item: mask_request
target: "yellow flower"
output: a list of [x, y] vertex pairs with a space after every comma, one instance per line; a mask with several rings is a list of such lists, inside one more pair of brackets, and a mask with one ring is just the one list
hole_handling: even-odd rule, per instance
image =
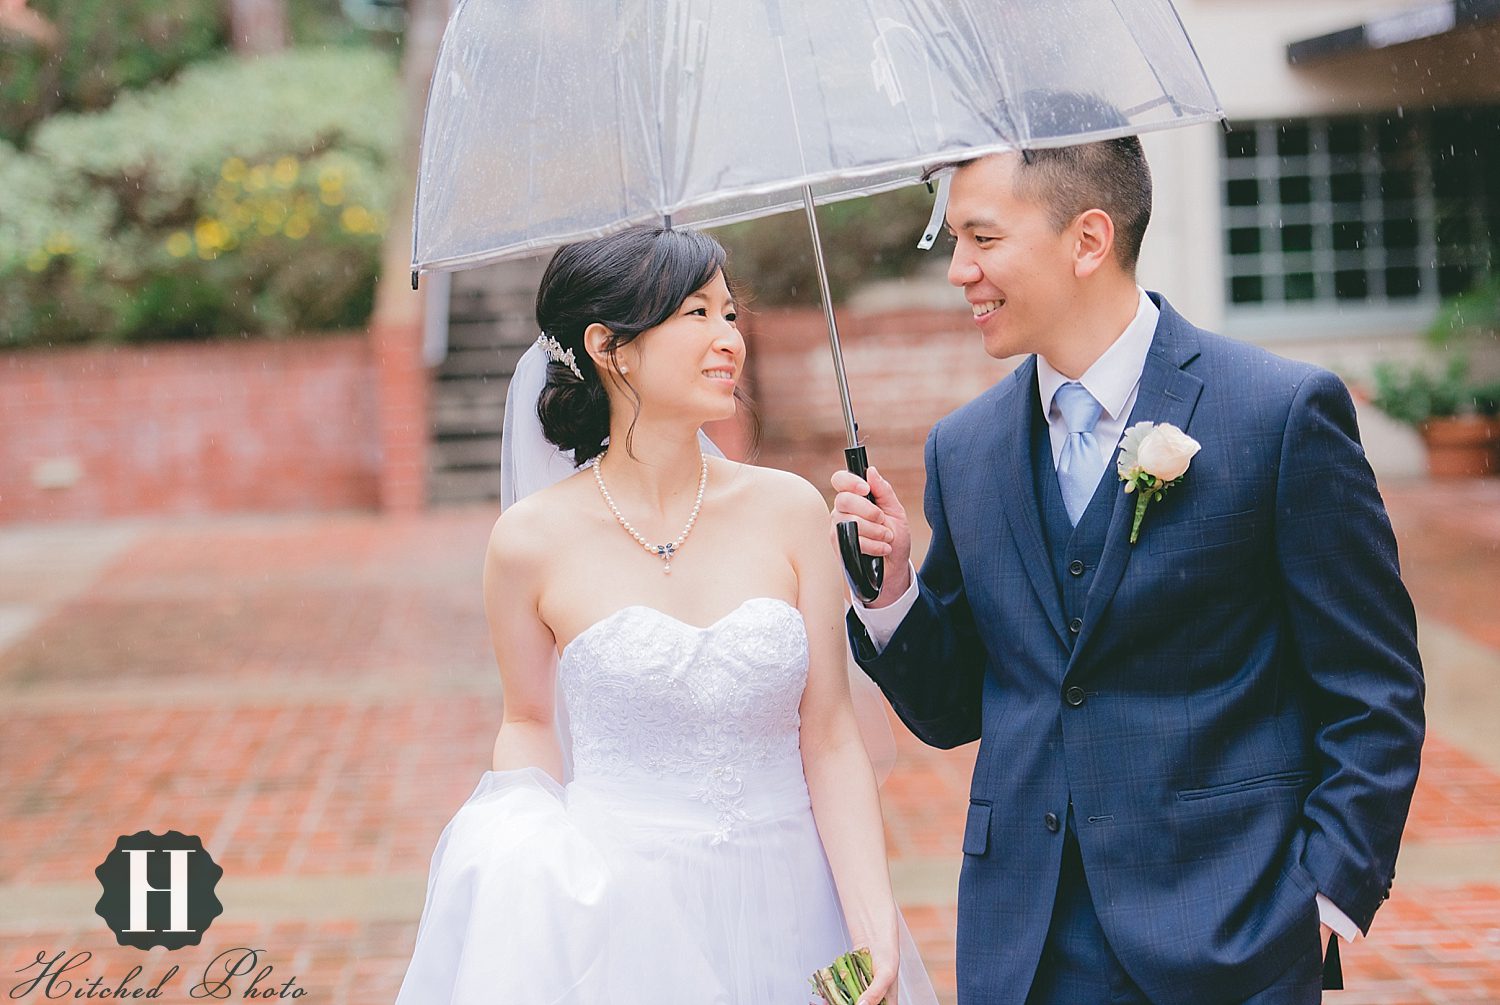
[[289, 187], [297, 181], [300, 168], [296, 159], [290, 156], [283, 156], [277, 160], [273, 169], [273, 178], [280, 187]]
[[225, 161], [221, 169], [221, 176], [226, 182], [237, 183], [245, 177], [247, 169], [245, 162], [239, 157], [231, 157]]
[[256, 165], [249, 173], [245, 180], [244, 187], [249, 191], [259, 191], [267, 187], [269, 172], [265, 165]]
[[307, 236], [310, 232], [311, 227], [308, 218], [300, 214], [295, 214], [287, 220], [282, 232], [288, 237], [294, 240], [299, 240]]
[[26, 265], [29, 270], [33, 272], [41, 272], [46, 268], [50, 260], [50, 256], [42, 249], [38, 249], [33, 251], [26, 261]]
[[220, 221], [210, 218], [201, 218], [195, 227], [194, 236], [197, 243], [201, 249], [206, 248], [215, 250], [223, 247], [228, 235], [227, 230]]
[[72, 253], [76, 248], [67, 232], [56, 232], [49, 237], [45, 245], [46, 252], [50, 255], [63, 255]]
[[169, 236], [165, 243], [166, 249], [172, 257], [181, 258], [188, 254], [193, 248], [193, 240], [185, 231], [179, 230]]
[[344, 181], [344, 174], [342, 168], [332, 167], [324, 167], [319, 172], [318, 185], [325, 190], [342, 187]]
[[342, 189], [337, 187], [332, 188], [324, 187], [321, 192], [320, 198], [325, 205], [332, 206], [340, 205], [344, 199], [344, 194]]
[[363, 206], [352, 206], [345, 209], [340, 216], [341, 225], [346, 232], [353, 233], [367, 233], [373, 231], [373, 217]]

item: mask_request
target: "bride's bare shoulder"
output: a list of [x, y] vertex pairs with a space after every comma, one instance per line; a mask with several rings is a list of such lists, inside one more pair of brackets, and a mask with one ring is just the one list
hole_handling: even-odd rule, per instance
[[[487, 549], [489, 560], [511, 568], [526, 567], [552, 553], [561, 531], [572, 519], [580, 504], [579, 495], [585, 472], [580, 472], [522, 498], [503, 510], [492, 527]], [[593, 489], [593, 482], [589, 480], [587, 487]]]
[[739, 482], [739, 502], [780, 519], [823, 519], [829, 512], [827, 502], [821, 491], [807, 479], [796, 473], [782, 469], [726, 460], [720, 460], [732, 477]]

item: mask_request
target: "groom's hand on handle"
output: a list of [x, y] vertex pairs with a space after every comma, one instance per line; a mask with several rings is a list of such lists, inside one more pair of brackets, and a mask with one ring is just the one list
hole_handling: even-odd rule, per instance
[[[875, 467], [868, 469], [869, 482], [846, 470], [836, 471], [829, 480], [835, 493], [830, 529], [830, 538], [836, 551], [838, 547], [837, 525], [852, 520], [858, 525], [861, 553], [885, 558], [885, 574], [880, 595], [868, 606], [874, 608], [887, 606], [905, 593], [910, 586], [911, 536], [905, 511], [890, 483], [884, 479]], [[874, 503], [868, 497], [873, 491]]]

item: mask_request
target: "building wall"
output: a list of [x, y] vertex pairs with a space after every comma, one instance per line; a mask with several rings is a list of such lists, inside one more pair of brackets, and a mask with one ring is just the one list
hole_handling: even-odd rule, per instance
[[[1454, 105], [1500, 103], [1500, 25], [1464, 29], [1441, 38], [1294, 67], [1287, 62], [1286, 47], [1291, 43], [1422, 6], [1412, 0], [1179, 0], [1175, 5], [1231, 121], [1377, 112]], [[1144, 140], [1155, 178], [1155, 208], [1141, 264], [1142, 283], [1170, 292], [1175, 305], [1200, 324], [1320, 362], [1336, 363], [1352, 371], [1366, 370], [1374, 358], [1411, 353], [1414, 337], [1433, 317], [1431, 307], [1407, 311], [1350, 308], [1333, 314], [1313, 311], [1264, 322], [1237, 316], [1225, 306], [1219, 186], [1221, 133], [1216, 129], [1200, 127], [1146, 135]]]
[[264, 340], [140, 348], [103, 347], [15, 352], [0, 357], [0, 522], [92, 519], [137, 515], [182, 515], [215, 512], [319, 510], [377, 505], [380, 453], [376, 412], [377, 371], [367, 337], [355, 334], [280, 341]]
[[[871, 463], [896, 486], [899, 495], [918, 519], [924, 481], [922, 450], [928, 430], [937, 419], [987, 389], [1011, 370], [1019, 360], [995, 361], [983, 355], [969, 309], [955, 293], [956, 306], [945, 309], [884, 310], [874, 314], [840, 307], [838, 322], [854, 413]], [[752, 395], [763, 425], [758, 463], [796, 471], [829, 494], [829, 475], [843, 465], [846, 436], [824, 317], [818, 308], [775, 309], [751, 314], [741, 326], [746, 331]]]

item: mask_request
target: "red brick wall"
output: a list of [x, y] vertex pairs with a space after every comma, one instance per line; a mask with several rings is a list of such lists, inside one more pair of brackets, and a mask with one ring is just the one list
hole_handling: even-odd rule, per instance
[[[14, 352], [0, 355], [0, 522], [241, 511], [286, 511], [375, 506], [379, 501], [375, 366], [368, 337], [361, 333], [271, 341], [122, 348], [104, 347]], [[70, 485], [46, 488], [36, 482], [50, 472], [67, 482], [70, 468], [78, 476]]]
[[[854, 413], [871, 461], [895, 486], [909, 512], [919, 515], [924, 476], [921, 450], [934, 421], [985, 390], [1012, 370], [1018, 360], [996, 361], [986, 356], [967, 310], [918, 310], [868, 315], [838, 313], [839, 332]], [[843, 464], [844, 426], [822, 309], [778, 309], [755, 313], [748, 322], [747, 341], [752, 394], [763, 424], [759, 463], [797, 471], [828, 493], [828, 476]]]

